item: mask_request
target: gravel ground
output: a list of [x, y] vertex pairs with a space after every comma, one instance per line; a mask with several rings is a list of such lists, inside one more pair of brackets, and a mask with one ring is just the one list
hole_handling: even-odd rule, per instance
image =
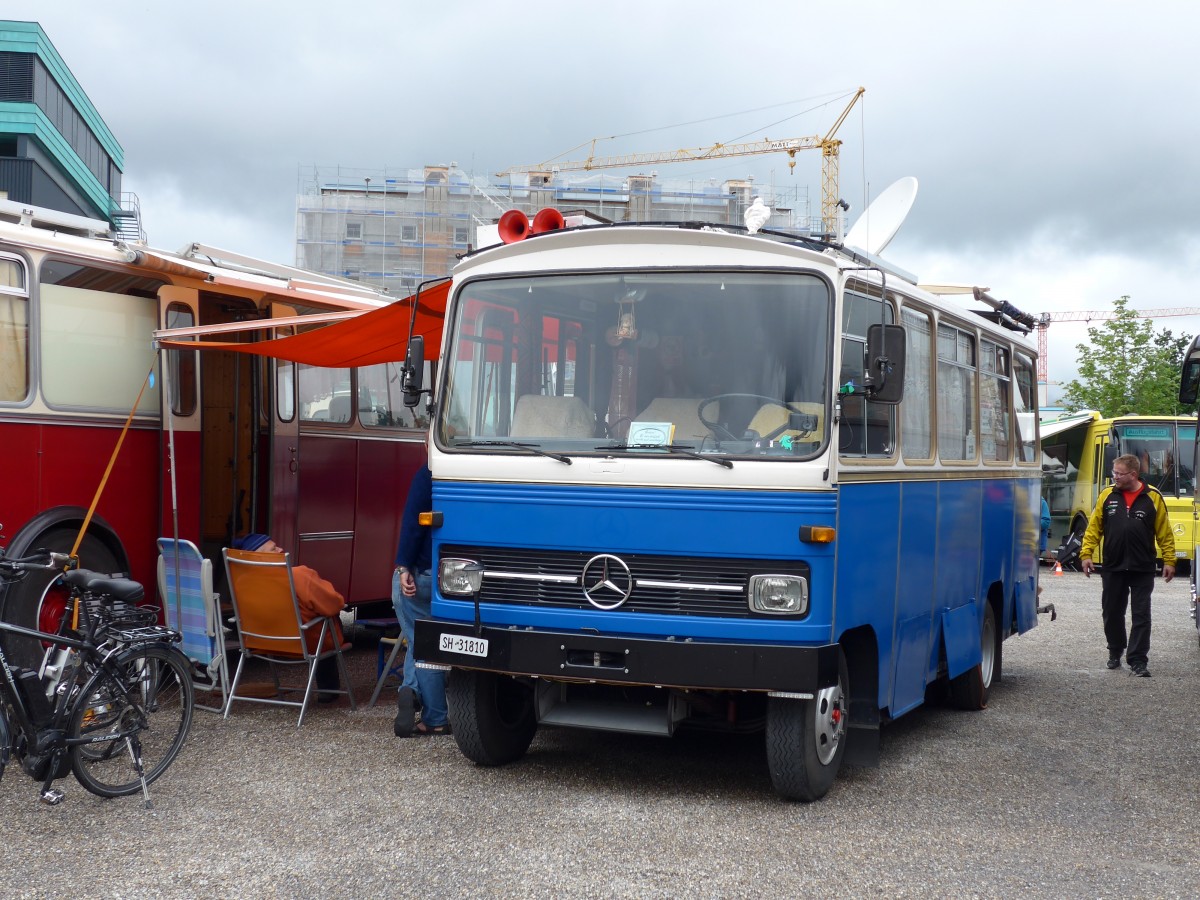
[[[825, 800], [808, 805], [780, 801], [772, 794], [760, 738], [695, 735], [666, 739], [543, 729], [524, 760], [501, 769], [477, 769], [460, 755], [452, 737], [397, 739], [391, 734], [392, 692], [374, 710], [351, 712], [345, 701], [315, 708], [299, 731], [291, 710], [239, 704], [228, 720], [198, 711], [189, 743], [171, 770], [152, 789], [156, 808], [144, 811], [137, 798], [100, 801], [69, 778], [58, 783], [68, 797], [57, 809], [38, 804], [35, 783], [11, 768], [0, 785], [0, 842], [7, 872], [0, 895], [119, 897], [249, 896], [642, 897], [842, 896], [997, 897], [1193, 897], [1200, 893], [1200, 758], [1194, 702], [1200, 677], [1200, 650], [1188, 610], [1187, 579], [1156, 586], [1150, 680], [1108, 670], [1099, 614], [1099, 579], [1043, 570], [1043, 585], [1060, 615], [1005, 645], [1004, 678], [983, 713], [923, 708], [884, 728], [881, 767], [845, 770]], [[365, 632], [351, 662], [364, 703], [374, 677], [375, 653]]]

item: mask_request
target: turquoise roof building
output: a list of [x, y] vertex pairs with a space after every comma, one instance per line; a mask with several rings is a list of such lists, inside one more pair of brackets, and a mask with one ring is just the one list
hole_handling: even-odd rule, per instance
[[38, 23], [0, 20], [0, 198], [106, 221], [118, 228], [121, 217], [121, 180], [124, 164], [122, 148]]

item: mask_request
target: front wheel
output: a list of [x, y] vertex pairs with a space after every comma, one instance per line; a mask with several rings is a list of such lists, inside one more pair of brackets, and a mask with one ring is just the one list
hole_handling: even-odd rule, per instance
[[84, 740], [70, 746], [70, 758], [76, 778], [85, 789], [101, 797], [125, 796], [142, 789], [136, 758], [140, 755], [146, 785], [156, 780], [174, 761], [189, 733], [194, 701], [190, 669], [186, 659], [175, 649], [162, 646], [142, 646], [124, 651], [114, 662], [116, 675], [104, 669], [91, 679], [75, 703], [67, 734], [68, 742]]
[[782, 797], [807, 802], [818, 800], [828, 792], [838, 774], [845, 750], [848, 720], [848, 670], [844, 654], [839, 653], [838, 681], [835, 686], [821, 689], [811, 701], [770, 696], [768, 703], [766, 738], [767, 761], [773, 786]]
[[510, 677], [494, 673], [455, 669], [448, 674], [446, 689], [448, 711], [453, 733], [460, 750], [467, 758], [480, 765], [497, 766], [513, 761], [524, 755], [532, 741], [537, 728], [532, 688]]

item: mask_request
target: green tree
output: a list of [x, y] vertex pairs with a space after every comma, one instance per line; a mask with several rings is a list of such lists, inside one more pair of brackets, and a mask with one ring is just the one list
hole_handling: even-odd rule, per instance
[[1114, 318], [1088, 330], [1089, 343], [1076, 345], [1079, 378], [1065, 385], [1061, 401], [1068, 410], [1095, 409], [1107, 417], [1129, 414], [1153, 415], [1177, 413], [1178, 382], [1183, 356], [1192, 339], [1187, 334], [1176, 338], [1169, 329], [1154, 333], [1153, 321], [1139, 318], [1137, 311], [1129, 306], [1129, 296], [1125, 295], [1114, 303]]

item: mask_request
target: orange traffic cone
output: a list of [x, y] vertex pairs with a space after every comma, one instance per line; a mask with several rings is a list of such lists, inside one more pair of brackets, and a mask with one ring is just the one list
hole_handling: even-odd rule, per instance
[[1054, 574], [1057, 578], [1063, 576], [1063, 571], [1062, 567], [1061, 562], [1056, 560]]

